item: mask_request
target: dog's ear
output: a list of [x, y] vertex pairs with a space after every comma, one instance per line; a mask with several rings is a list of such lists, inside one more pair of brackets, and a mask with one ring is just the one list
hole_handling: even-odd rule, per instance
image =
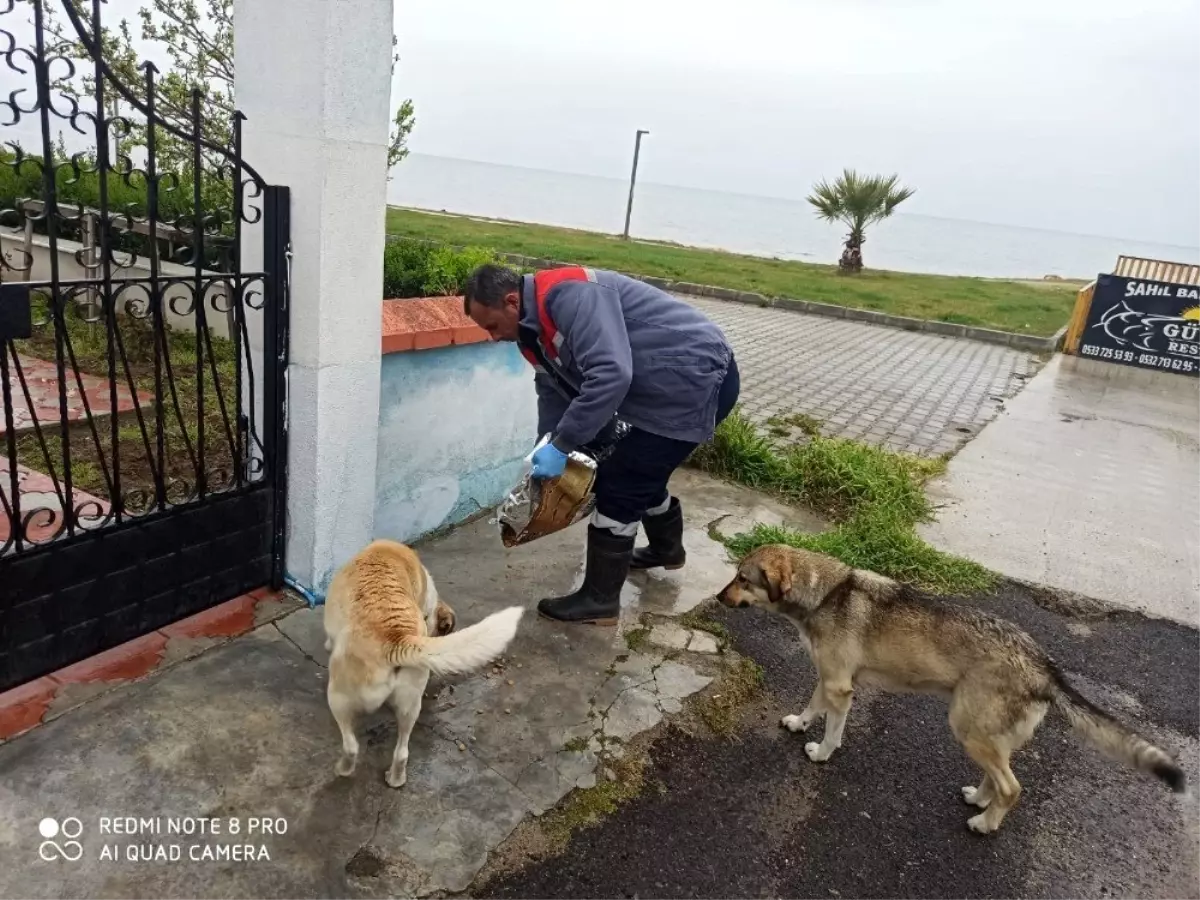
[[791, 594], [793, 583], [791, 568], [784, 557], [771, 559], [761, 566], [765, 583], [765, 588], [771, 603], [778, 604]]

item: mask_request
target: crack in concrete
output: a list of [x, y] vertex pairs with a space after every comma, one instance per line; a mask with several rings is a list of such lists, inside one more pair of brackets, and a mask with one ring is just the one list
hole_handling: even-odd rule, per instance
[[[395, 798], [385, 793], [380, 795], [379, 807], [377, 811], [374, 825], [372, 831], [367, 840], [363, 845], [364, 847], [374, 843], [379, 831], [383, 818], [386, 813], [390, 812], [396, 802]], [[389, 787], [388, 790], [394, 790]]]
[[[342, 865], [344, 871], [358, 855], [368, 848], [374, 846], [385, 814], [390, 812], [396, 802], [396, 798], [388, 793], [380, 793], [378, 797], [378, 808], [376, 812], [375, 820], [370, 833], [367, 837]], [[386, 857], [382, 857], [386, 863]]]
[[277, 619], [270, 623], [285, 641], [293, 646], [303, 657], [322, 669], [326, 669], [329, 667], [322, 663], [309, 653], [303, 649], [300, 645], [281, 629], [279, 627]]
[[663, 699], [662, 692], [657, 680], [657, 672], [661, 665], [651, 670], [654, 677], [655, 689], [654, 688], [655, 697], [655, 706], [663, 716], [669, 715], [662, 705]]
[[[610, 757], [609, 745], [623, 743], [622, 739], [616, 736], [609, 736], [607, 732], [608, 721], [612, 709], [627, 692], [637, 689], [645, 689], [647, 685], [654, 684], [650, 691], [653, 695], [653, 706], [663, 718], [673, 714], [679, 710], [669, 711], [663, 707], [663, 695], [657, 680], [657, 673], [666, 663], [675, 660], [682, 651], [669, 650], [652, 663], [646, 677], [628, 684], [619, 691], [607, 705], [602, 708], [596, 705], [596, 695], [589, 700], [589, 704], [596, 715], [597, 726], [592, 731], [588, 738], [589, 749], [594, 741], [600, 747], [596, 750], [597, 768]], [[601, 684], [597, 691], [597, 695], [615, 678], [628, 678], [632, 680], [635, 676], [622, 673], [613, 672]], [[561, 772], [556, 760], [556, 768], [562, 778]]]
[[[595, 696], [589, 700], [589, 705], [598, 712], [602, 719], [607, 719], [608, 714], [612, 707], [624, 694], [631, 690], [642, 687], [655, 680], [654, 674], [666, 659], [665, 658], [658, 663], [652, 666], [648, 675], [644, 680], [627, 685], [618, 692], [610, 703], [602, 709], [597, 708]], [[614, 673], [601, 684], [597, 694], [614, 678], [629, 678], [633, 677], [622, 673]]]
[[[570, 751], [556, 751], [555, 755], [554, 764], [555, 771], [560, 780], [571, 780], [562, 772], [563, 754]], [[577, 781], [579, 779], [575, 779], [571, 782]]]
[[516, 777], [514, 786], [519, 785], [531, 768], [545, 759], [545, 755], [532, 760], [523, 767], [517, 775]]
[[[430, 730], [435, 736], [444, 741], [454, 744], [457, 749], [461, 747], [466, 749], [460, 751], [468, 754], [485, 768], [495, 774], [524, 798], [531, 808], [538, 808], [539, 806], [518, 784], [497, 769], [470, 746], [470, 742], [453, 736], [449, 731], [444, 733], [435, 725], [430, 725]], [[542, 760], [546, 757], [542, 756], [530, 763], [523, 769], [521, 775], [530, 766]]]
[[[384, 817], [393, 811], [401, 801], [401, 789], [389, 788], [379, 798], [379, 806], [370, 835], [347, 860], [346, 865], [365, 849], [371, 846], [377, 851], [376, 855], [385, 863], [390, 864], [394, 861], [387, 848], [378, 845], [377, 840]], [[433, 797], [440, 822], [432, 837], [436, 843], [448, 825], [460, 821], [464, 815], [461, 809], [446, 809], [440, 792]], [[528, 803], [529, 811], [542, 808], [529, 795], [511, 780], [468, 747], [467, 752], [484, 767], [495, 774], [514, 789]], [[459, 746], [464, 743], [432, 726], [427, 726], [436, 739]], [[428, 890], [429, 880], [427, 874], [421, 873], [421, 883], [416, 892], [418, 897]]]
[[468, 747], [467, 753], [487, 769], [495, 774], [508, 784], [524, 799], [531, 809], [540, 807], [525, 790], [515, 783], [501, 772]]

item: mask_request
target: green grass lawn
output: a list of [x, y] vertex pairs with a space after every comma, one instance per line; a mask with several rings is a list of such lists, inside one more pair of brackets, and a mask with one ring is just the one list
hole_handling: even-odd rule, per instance
[[777, 260], [647, 241], [624, 242], [617, 236], [547, 226], [468, 218], [393, 208], [388, 210], [387, 229], [394, 235], [465, 245], [485, 246], [502, 252], [554, 259], [639, 274], [878, 311], [884, 313], [1043, 336], [1053, 335], [1068, 319], [1078, 287], [1069, 283], [1025, 282], [874, 271], [857, 276], [839, 276], [836, 266]]

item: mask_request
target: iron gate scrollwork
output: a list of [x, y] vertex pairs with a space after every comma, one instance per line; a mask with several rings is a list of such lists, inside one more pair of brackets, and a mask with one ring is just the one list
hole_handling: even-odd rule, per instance
[[[125, 83], [104, 58], [103, 0], [0, 0], [0, 53], [5, 89], [0, 95], [0, 347], [0, 692], [265, 584], [280, 586], [283, 578], [289, 232], [287, 187], [270, 186], [242, 157], [242, 115], [232, 112], [226, 133], [205, 119], [203, 86], [192, 89], [189, 109], [168, 109], [156, 67], [144, 62], [139, 84]], [[261, 248], [261, 265], [242, 267]]]

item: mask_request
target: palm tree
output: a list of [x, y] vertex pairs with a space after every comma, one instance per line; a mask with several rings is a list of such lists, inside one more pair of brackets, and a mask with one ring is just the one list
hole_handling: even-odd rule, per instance
[[855, 274], [863, 269], [861, 248], [865, 240], [865, 228], [889, 217], [899, 204], [913, 195], [914, 190], [898, 185], [898, 175], [884, 176], [864, 176], [848, 168], [831, 184], [823, 180], [815, 185], [813, 192], [807, 199], [817, 211], [817, 216], [826, 221], [844, 223], [850, 229], [839, 264], [841, 272]]

